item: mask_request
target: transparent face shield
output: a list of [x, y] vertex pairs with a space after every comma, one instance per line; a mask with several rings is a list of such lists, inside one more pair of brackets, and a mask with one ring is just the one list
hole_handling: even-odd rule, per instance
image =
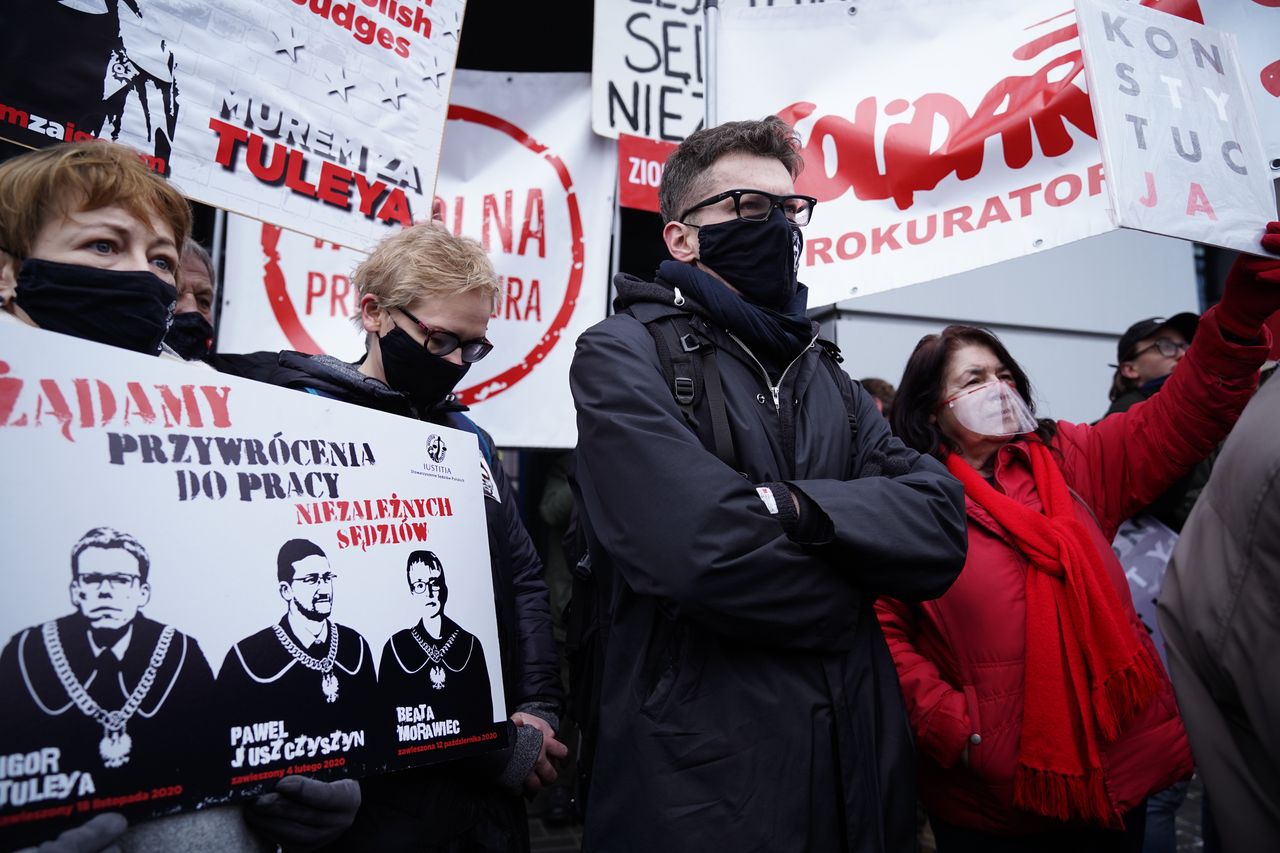
[[1037, 425], [1031, 411], [1014, 386], [1004, 381], [994, 380], [977, 387], [962, 392], [944, 401], [943, 405], [949, 408], [959, 424], [971, 432], [983, 436], [996, 437], [1020, 435], [1034, 431]]

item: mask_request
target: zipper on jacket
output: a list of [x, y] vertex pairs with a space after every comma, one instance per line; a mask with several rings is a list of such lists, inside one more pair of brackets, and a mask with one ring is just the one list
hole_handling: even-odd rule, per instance
[[808, 350], [812, 349], [818, 338], [816, 334], [810, 342], [786, 367], [782, 372], [776, 385], [770, 382], [767, 371], [759, 360], [738, 337], [726, 329], [725, 331], [728, 335], [751, 359], [758, 367], [767, 387], [771, 394], [776, 412], [780, 413], [780, 389], [788, 372], [803, 356]]

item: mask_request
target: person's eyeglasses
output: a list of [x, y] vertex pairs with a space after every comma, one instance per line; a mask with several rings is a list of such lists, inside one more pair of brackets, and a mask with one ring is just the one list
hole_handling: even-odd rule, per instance
[[762, 222], [767, 220], [775, 207], [781, 209], [788, 220], [794, 224], [803, 227], [810, 222], [813, 209], [817, 202], [816, 198], [800, 195], [788, 195], [780, 196], [758, 190], [748, 189], [734, 189], [710, 197], [688, 208], [678, 217], [678, 221], [682, 221], [691, 213], [699, 209], [713, 205], [729, 198], [733, 199], [736, 217], [747, 221]]
[[429, 582], [425, 581], [417, 581], [410, 584], [411, 593], [415, 595], [420, 595], [425, 594], [429, 588], [434, 594], [438, 595], [442, 585], [437, 579]]
[[469, 364], [477, 362], [487, 356], [493, 348], [493, 344], [484, 337], [462, 342], [459, 337], [451, 332], [434, 328], [423, 323], [403, 308], [397, 309], [421, 329], [427, 336], [423, 345], [427, 352], [433, 355], [443, 357], [460, 348], [462, 361]]
[[331, 583], [337, 578], [337, 574], [332, 572], [327, 572], [323, 573], [313, 573], [293, 578], [294, 582], [298, 582], [308, 586], [314, 587], [322, 583]]
[[1189, 347], [1188, 342], [1179, 342], [1165, 338], [1161, 338], [1156, 340], [1150, 345], [1134, 352], [1128, 360], [1130, 361], [1135, 360], [1141, 355], [1154, 349], [1158, 351], [1162, 357], [1173, 358], [1178, 354], [1186, 351]]
[[105, 586], [111, 589], [117, 589], [130, 587], [141, 580], [139, 576], [120, 573], [113, 574], [91, 573], [80, 573], [76, 579], [77, 583], [87, 588], [94, 589], [100, 589]]

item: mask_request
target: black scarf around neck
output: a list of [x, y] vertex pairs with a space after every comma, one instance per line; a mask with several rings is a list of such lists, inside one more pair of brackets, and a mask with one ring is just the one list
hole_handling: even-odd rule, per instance
[[702, 307], [711, 321], [728, 329], [759, 357], [774, 366], [786, 365], [808, 346], [813, 337], [812, 324], [805, 314], [808, 290], [803, 284], [798, 286], [796, 294], [782, 311], [775, 311], [749, 302], [706, 272], [693, 265], [667, 260], [660, 264], [657, 276], [659, 283], [678, 288]]

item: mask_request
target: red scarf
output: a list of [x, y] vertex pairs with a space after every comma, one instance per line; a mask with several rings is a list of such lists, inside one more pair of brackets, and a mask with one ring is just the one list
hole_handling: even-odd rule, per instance
[[1032, 564], [1026, 575], [1026, 648], [1023, 728], [1014, 779], [1014, 802], [1018, 807], [1065, 822], [1080, 821], [1117, 827], [1122, 824], [1108, 798], [1099, 755], [1099, 743], [1113, 741], [1156, 695], [1161, 681], [1158, 667], [1139, 640], [1087, 528], [1078, 520], [1075, 501], [1051, 452], [1040, 440], [1026, 442], [1036, 489], [1044, 506], [1041, 514], [1000, 493], [956, 453], [946, 457], [947, 468], [963, 483], [966, 495], [993, 516]]

